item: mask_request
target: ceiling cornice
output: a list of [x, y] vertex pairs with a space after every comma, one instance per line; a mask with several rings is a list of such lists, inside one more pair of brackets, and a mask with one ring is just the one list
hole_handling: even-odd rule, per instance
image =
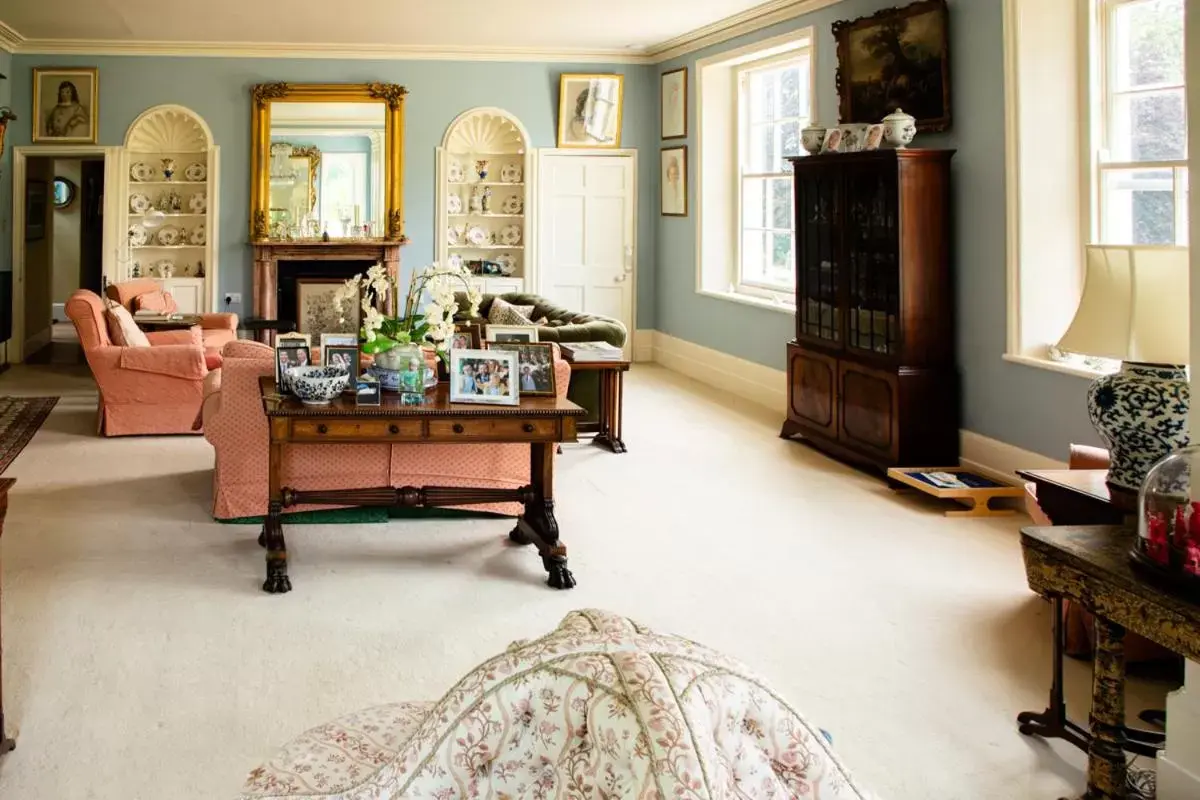
[[604, 49], [486, 48], [467, 46], [408, 46], [356, 44], [306, 44], [227, 42], [132, 41], [90, 39], [28, 39], [0, 21], [0, 49], [16, 54], [272, 58], [304, 58], [358, 60], [425, 60], [651, 64], [661, 63], [839, 3], [845, 0], [770, 0], [765, 3], [658, 44], [638, 49]]

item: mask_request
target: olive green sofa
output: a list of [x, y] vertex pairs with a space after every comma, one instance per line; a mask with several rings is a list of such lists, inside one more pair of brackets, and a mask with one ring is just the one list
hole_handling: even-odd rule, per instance
[[[617, 347], [624, 347], [628, 333], [623, 323], [612, 318], [567, 310], [553, 304], [539, 295], [520, 293], [505, 293], [497, 296], [513, 305], [534, 307], [530, 318], [536, 322], [545, 319], [546, 323], [538, 326], [538, 337], [541, 342], [575, 342], [602, 341]], [[585, 421], [594, 422], [598, 419], [599, 395], [599, 373], [588, 371], [573, 374], [568, 398], [589, 411]], [[459, 307], [457, 318], [463, 321], [471, 321], [466, 293], [458, 293], [456, 297]], [[482, 296], [479, 312], [480, 322], [485, 323], [496, 295], [486, 294]]]

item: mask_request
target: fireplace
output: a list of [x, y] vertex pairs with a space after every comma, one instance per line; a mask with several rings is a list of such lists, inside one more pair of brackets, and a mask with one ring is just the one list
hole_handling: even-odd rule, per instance
[[[398, 276], [400, 261], [400, 242], [357, 240], [339, 241], [263, 242], [254, 244], [255, 260], [253, 280], [253, 314], [258, 319], [296, 322], [298, 280], [345, 280], [377, 263], [385, 264], [393, 276]], [[264, 341], [271, 341], [271, 335], [261, 335]]]

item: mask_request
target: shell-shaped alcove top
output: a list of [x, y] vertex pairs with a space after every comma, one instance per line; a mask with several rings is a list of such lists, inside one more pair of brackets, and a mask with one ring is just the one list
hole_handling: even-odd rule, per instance
[[178, 153], [207, 151], [213, 141], [207, 126], [202, 119], [189, 110], [181, 107], [161, 106], [147, 110], [130, 126], [126, 139], [126, 147], [132, 151]]
[[458, 153], [525, 153], [528, 143], [519, 123], [502, 112], [480, 110], [466, 113], [456, 121], [448, 132], [445, 146], [448, 151]]

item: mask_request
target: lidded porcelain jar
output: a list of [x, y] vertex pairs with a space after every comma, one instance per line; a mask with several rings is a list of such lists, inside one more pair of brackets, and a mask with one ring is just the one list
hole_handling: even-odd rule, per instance
[[891, 113], [881, 121], [884, 126], [883, 135], [885, 142], [898, 149], [902, 149], [912, 142], [916, 134], [916, 119], [911, 115], [906, 113], [898, 107], [895, 112]]
[[1151, 467], [1141, 488], [1138, 500], [1138, 535], [1132, 555], [1134, 563], [1153, 568], [1159, 572], [1172, 573], [1181, 578], [1193, 579], [1200, 583], [1200, 480], [1200, 446], [1189, 446], [1163, 457]]

